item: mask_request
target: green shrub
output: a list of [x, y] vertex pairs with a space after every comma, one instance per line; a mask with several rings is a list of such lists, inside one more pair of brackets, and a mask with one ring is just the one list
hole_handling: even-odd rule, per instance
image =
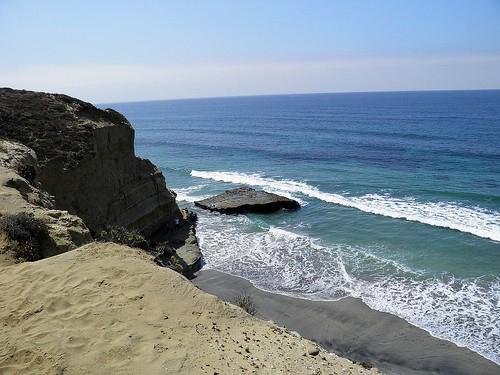
[[145, 238], [141, 233], [137, 231], [132, 229], [128, 229], [124, 227], [115, 226], [108, 227], [100, 233], [99, 240], [105, 242], [113, 242], [126, 245], [132, 247], [140, 248], [146, 250], [149, 246], [148, 242]]
[[18, 213], [20, 214], [7, 215], [0, 218], [0, 231], [4, 233], [8, 238], [10, 242], [10, 250], [12, 250], [16, 258], [28, 261], [35, 261], [42, 258], [42, 244], [48, 235], [46, 225], [27, 213]]
[[188, 275], [189, 271], [188, 267], [187, 266], [183, 260], [176, 254], [173, 255], [169, 257], [169, 265], [166, 266], [173, 270], [186, 276]]
[[169, 258], [173, 255], [175, 254], [175, 250], [165, 241], [164, 241], [157, 244], [153, 247], [150, 249], [150, 253], [156, 257]]
[[257, 309], [255, 304], [251, 296], [244, 294], [243, 294], [236, 297], [233, 302], [236, 306], [238, 306], [244, 310], [251, 315], [255, 315], [257, 313]]

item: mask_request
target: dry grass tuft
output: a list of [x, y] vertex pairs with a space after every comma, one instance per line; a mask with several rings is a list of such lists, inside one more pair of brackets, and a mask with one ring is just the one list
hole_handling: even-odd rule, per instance
[[251, 315], [255, 315], [257, 312], [257, 308], [251, 296], [244, 294], [238, 296], [233, 300], [233, 304], [240, 307], [241, 308]]
[[6, 233], [2, 232], [0, 232], [0, 253], [2, 253], [6, 252], [9, 248], [10, 242], [8, 237]]
[[48, 237], [47, 228], [45, 224], [35, 218], [31, 214], [24, 212], [0, 217], [0, 232], [4, 233], [7, 239], [6, 243], [8, 250], [12, 251], [16, 259], [27, 261], [35, 261], [42, 258], [42, 242]]

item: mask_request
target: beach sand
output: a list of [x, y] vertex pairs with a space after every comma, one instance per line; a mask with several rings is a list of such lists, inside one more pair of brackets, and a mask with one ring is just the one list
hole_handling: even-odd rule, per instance
[[267, 322], [252, 317], [238, 307], [225, 303], [216, 297], [203, 292], [182, 276], [168, 269], [156, 266], [150, 256], [141, 251], [114, 244], [93, 243], [67, 253], [32, 263], [25, 263], [3, 267], [0, 277], [0, 374], [211, 374], [378, 374], [376, 369], [368, 370], [345, 359], [330, 354], [309, 341]]
[[360, 300], [355, 298], [345, 298], [338, 301], [313, 301], [269, 293], [255, 288], [251, 283], [244, 279], [213, 270], [201, 270], [193, 282], [206, 292], [216, 295], [227, 301], [234, 300], [238, 295], [245, 294], [252, 297], [257, 307], [258, 316], [266, 320], [270, 319], [292, 331], [298, 331], [301, 335], [314, 341], [330, 351], [353, 360], [373, 364], [386, 374], [413, 375], [447, 374], [452, 375], [500, 375], [499, 366], [467, 348], [459, 347], [448, 341], [439, 339], [393, 315], [373, 310]]

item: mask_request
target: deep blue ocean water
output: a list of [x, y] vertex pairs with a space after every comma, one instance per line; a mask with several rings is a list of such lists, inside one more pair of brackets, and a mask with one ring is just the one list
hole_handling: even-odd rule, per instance
[[[198, 232], [207, 267], [244, 277], [262, 289], [313, 299], [336, 299], [349, 295], [361, 298], [373, 308], [395, 314], [435, 335], [468, 347], [500, 364], [500, 91], [464, 91], [457, 92], [356, 93], [244, 97], [126, 103], [105, 105], [123, 113], [136, 128], [136, 153], [151, 160], [162, 169], [169, 185], [178, 195], [178, 202], [195, 210], [199, 215]], [[304, 205], [299, 211], [265, 215], [223, 216], [198, 210], [191, 204], [195, 200], [242, 185], [265, 189], [297, 199]]]

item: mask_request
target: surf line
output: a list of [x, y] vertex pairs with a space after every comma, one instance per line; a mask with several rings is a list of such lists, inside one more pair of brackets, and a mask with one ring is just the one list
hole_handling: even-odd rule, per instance
[[438, 227], [452, 229], [500, 242], [500, 213], [479, 208], [470, 208], [447, 202], [418, 202], [413, 197], [398, 198], [377, 194], [368, 194], [361, 196], [348, 197], [337, 194], [322, 192], [317, 188], [306, 183], [290, 180], [281, 180], [265, 177], [259, 174], [249, 174], [236, 172], [210, 171], [203, 171], [191, 170], [191, 176], [199, 178], [229, 183], [257, 186], [287, 193], [303, 194], [309, 197], [327, 202], [357, 209], [361, 211], [382, 216], [411, 221]]

